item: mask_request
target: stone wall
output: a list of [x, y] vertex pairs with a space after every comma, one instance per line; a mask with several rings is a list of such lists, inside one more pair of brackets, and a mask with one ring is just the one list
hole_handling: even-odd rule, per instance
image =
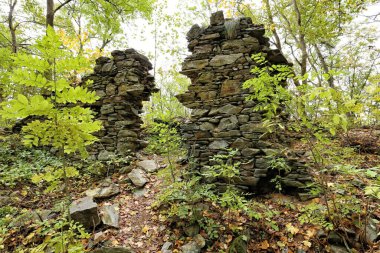
[[115, 50], [111, 54], [113, 58], [101, 57], [96, 60], [96, 65], [92, 74], [84, 78], [84, 83], [88, 80], [92, 80], [91, 89], [95, 91], [100, 98], [95, 104], [90, 106], [97, 114], [96, 118], [102, 121], [104, 129], [96, 134], [100, 140], [89, 148], [89, 152], [100, 160], [107, 160], [110, 154], [125, 155], [144, 147], [144, 143], [140, 140], [140, 128], [142, 121], [139, 116], [143, 106], [142, 102], [149, 100], [151, 93], [157, 91], [154, 82], [154, 78], [148, 71], [152, 69], [152, 65], [149, 61], [148, 58], [140, 54], [133, 49], [128, 49], [124, 51]]
[[[285, 135], [277, 134], [268, 135], [262, 123], [263, 119], [262, 112], [256, 112], [252, 109], [255, 105], [255, 101], [246, 101], [245, 97], [249, 94], [249, 90], [242, 90], [242, 83], [253, 77], [249, 70], [255, 65], [251, 58], [252, 54], [262, 52], [270, 63], [277, 64], [288, 64], [285, 58], [280, 52], [269, 48], [269, 39], [264, 36], [265, 31], [262, 25], [254, 25], [249, 17], [236, 20], [225, 19], [222, 11], [213, 14], [210, 20], [211, 25], [204, 29], [195, 24], [188, 33], [187, 38], [189, 42], [188, 49], [193, 53], [184, 60], [181, 73], [192, 79], [187, 92], [176, 96], [181, 103], [192, 110], [191, 121], [182, 126], [182, 133], [196, 162], [201, 170], [207, 169], [206, 165], [210, 165], [210, 159], [214, 154], [226, 153], [225, 148], [235, 148], [239, 150], [238, 155], [234, 158], [241, 162], [240, 171], [240, 178], [234, 182], [241, 188], [252, 191], [266, 191], [273, 187], [273, 183], [269, 182], [280, 172], [270, 169], [271, 156], [283, 157], [283, 151], [289, 143]], [[295, 153], [288, 151], [286, 158], [288, 165], [292, 168], [291, 172], [281, 172], [283, 187], [298, 188], [305, 185], [310, 179], [303, 165]]]

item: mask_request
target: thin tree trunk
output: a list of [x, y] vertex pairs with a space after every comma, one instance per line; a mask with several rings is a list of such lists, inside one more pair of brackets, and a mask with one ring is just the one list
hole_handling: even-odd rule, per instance
[[[271, 25], [274, 25], [274, 21], [273, 16], [269, 2], [269, 0], [263, 0], [266, 10], [268, 18], [269, 21]], [[274, 27], [272, 30], [272, 32], [274, 36], [275, 40], [275, 44], [277, 48], [281, 51], [282, 51], [282, 47], [280, 39], [277, 32], [276, 28]]]
[[329, 68], [322, 54], [322, 53], [319, 48], [315, 43], [313, 46], [315, 49], [320, 62], [321, 62], [322, 67], [325, 74], [329, 74], [329, 77], [328, 82], [330, 87], [332, 88], [336, 87], [334, 85], [334, 80], [333, 76], [330, 76], [329, 72]]
[[46, 27], [47, 27], [51, 26], [53, 29], [54, 25], [54, 18], [55, 14], [54, 7], [54, 0], [47, 0], [47, 4], [46, 19]]
[[[297, 19], [298, 30], [299, 36], [298, 35], [299, 44], [301, 52], [301, 76], [303, 76], [306, 74], [307, 70], [307, 60], [308, 56], [306, 44], [305, 40], [305, 36], [302, 25], [302, 19], [300, 11], [298, 7], [298, 5], [297, 0], [292, 0]], [[302, 83], [305, 84], [307, 83], [307, 80], [303, 80]]]
[[13, 19], [14, 18], [13, 16], [16, 4], [17, 4], [17, 0], [13, 1], [15, 2], [11, 1], [9, 2], [9, 6], [8, 23], [9, 28], [11, 37], [11, 41], [12, 45], [11, 45], [13, 54], [14, 53], [17, 53], [18, 45], [17, 47], [16, 31], [16, 27], [14, 26]]

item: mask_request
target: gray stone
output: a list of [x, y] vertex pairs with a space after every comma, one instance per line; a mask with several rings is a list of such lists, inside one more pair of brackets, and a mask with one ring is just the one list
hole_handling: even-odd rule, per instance
[[135, 186], [140, 187], [142, 187], [149, 181], [147, 176], [145, 172], [141, 169], [133, 169], [128, 175], [129, 178]]
[[238, 124], [238, 120], [236, 116], [234, 115], [228, 118], [225, 118], [221, 119], [219, 124], [218, 126], [218, 130], [222, 131], [223, 130], [229, 130], [236, 129]]
[[251, 157], [256, 155], [260, 153], [261, 152], [260, 149], [248, 148], [246, 148], [242, 150], [241, 153], [243, 156], [247, 157]]
[[182, 253], [199, 253], [201, 250], [206, 244], [205, 239], [199, 234], [192, 239], [194, 240], [186, 244], [181, 247]]
[[111, 227], [118, 228], [119, 228], [119, 206], [116, 204], [112, 205], [103, 205], [100, 209], [100, 216], [103, 223], [104, 224]]
[[114, 153], [106, 150], [102, 150], [102, 152], [101, 150], [98, 156], [98, 160], [101, 161], [107, 161], [113, 158], [115, 155]]
[[161, 249], [161, 253], [172, 253], [172, 250], [171, 249], [173, 245], [173, 243], [169, 242], [165, 242]]
[[232, 104], [228, 104], [218, 109], [218, 113], [219, 111], [220, 113], [229, 115], [238, 114], [240, 111], [241, 113], [242, 108], [238, 106], [230, 105]]
[[224, 140], [216, 140], [218, 141], [213, 141], [209, 146], [210, 149], [225, 149], [227, 148], [229, 144]]
[[379, 231], [378, 225], [379, 221], [375, 219], [369, 218], [368, 217], [368, 221], [365, 229], [366, 231], [365, 236], [366, 234], [366, 239], [367, 243], [374, 243], [379, 237], [380, 229]]
[[204, 123], [199, 126], [199, 128], [200, 130], [205, 131], [211, 131], [215, 129], [215, 125], [211, 123], [207, 122]]
[[187, 39], [190, 40], [197, 38], [203, 30], [198, 24], [194, 24], [186, 35]]
[[199, 39], [204, 40], [210, 40], [220, 38], [220, 34], [219, 33], [216, 33], [212, 34], [206, 34], [200, 37], [202, 38]]
[[133, 196], [136, 198], [140, 198], [144, 196], [148, 191], [147, 189], [143, 188], [139, 188], [137, 189], [133, 192]]
[[182, 67], [183, 70], [194, 69], [202, 69], [206, 67], [209, 63], [209, 60], [205, 59], [207, 60], [197, 60], [185, 62], [184, 63]]
[[246, 253], [248, 249], [248, 240], [247, 236], [243, 235], [241, 235], [234, 239], [228, 251], [228, 253]]
[[119, 139], [121, 137], [130, 137], [137, 138], [138, 136], [136, 132], [129, 130], [127, 130], [123, 129], [125, 130], [120, 130], [118, 134]]
[[217, 55], [211, 59], [210, 64], [210, 66], [214, 67], [218, 67], [235, 63], [239, 58], [243, 57], [243, 54], [241, 53], [237, 53], [239, 54], [221, 55]]
[[210, 21], [210, 25], [219, 25], [224, 23], [224, 15], [223, 11], [218, 11], [216, 12], [211, 14]]
[[92, 197], [95, 198], [107, 198], [111, 197], [120, 193], [120, 189], [119, 186], [113, 183], [112, 183], [107, 186], [94, 188], [95, 189], [90, 189], [85, 192], [86, 196]]
[[141, 167], [145, 170], [145, 171], [149, 173], [156, 172], [159, 168], [159, 166], [157, 164], [154, 160], [142, 160], [144, 161], [140, 161], [136, 164]]
[[104, 64], [101, 70], [103, 72], [107, 72], [111, 71], [114, 65], [113, 66], [113, 62], [109, 62], [109, 63]]
[[200, 227], [198, 224], [191, 224], [193, 225], [186, 226], [184, 229], [185, 234], [189, 237], [193, 237], [197, 235], [198, 233], [199, 235]]
[[92, 197], [85, 197], [75, 201], [71, 204], [69, 208], [70, 212], [70, 215], [73, 220], [82, 224], [84, 228], [90, 229], [95, 227], [100, 224], [100, 219], [98, 215], [98, 207], [96, 203], [94, 202]]
[[114, 112], [114, 108], [112, 104], [106, 104], [102, 106], [100, 110], [101, 114], [109, 114]]

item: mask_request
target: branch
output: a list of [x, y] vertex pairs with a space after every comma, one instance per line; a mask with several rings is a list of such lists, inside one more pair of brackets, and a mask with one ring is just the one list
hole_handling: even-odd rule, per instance
[[53, 12], [54, 14], [62, 8], [69, 3], [73, 1], [74, 0], [66, 0], [66, 1], [57, 7]]

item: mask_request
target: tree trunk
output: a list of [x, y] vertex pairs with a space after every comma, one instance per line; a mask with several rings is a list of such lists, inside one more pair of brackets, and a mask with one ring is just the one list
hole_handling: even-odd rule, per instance
[[[271, 25], [274, 25], [274, 21], [271, 9], [269, 2], [269, 0], [265, 0], [262, 2], [264, 2], [268, 19]], [[276, 28], [274, 27], [272, 30], [275, 40], [275, 44], [277, 48], [281, 51], [282, 51], [282, 47], [280, 39], [277, 32]]]
[[53, 29], [54, 25], [54, 17], [55, 13], [54, 8], [54, 0], [47, 0], [47, 4], [46, 19], [46, 27], [47, 27], [51, 26]]
[[[296, 15], [298, 28], [298, 35], [299, 45], [301, 52], [301, 76], [303, 76], [306, 74], [307, 70], [307, 62], [308, 56], [306, 44], [305, 40], [305, 36], [302, 25], [302, 19], [300, 11], [298, 7], [298, 4], [296, 0], [293, 0], [293, 4]], [[306, 84], [308, 80], [304, 80], [303, 79], [302, 84]]]
[[8, 23], [9, 28], [11, 37], [11, 41], [12, 45], [11, 44], [12, 51], [13, 53], [17, 53], [18, 45], [17, 47], [16, 31], [16, 27], [14, 26], [13, 19], [14, 18], [13, 15], [15, 7], [17, 3], [17, 0], [13, 1], [15, 2], [11, 1], [9, 2], [9, 6]]

